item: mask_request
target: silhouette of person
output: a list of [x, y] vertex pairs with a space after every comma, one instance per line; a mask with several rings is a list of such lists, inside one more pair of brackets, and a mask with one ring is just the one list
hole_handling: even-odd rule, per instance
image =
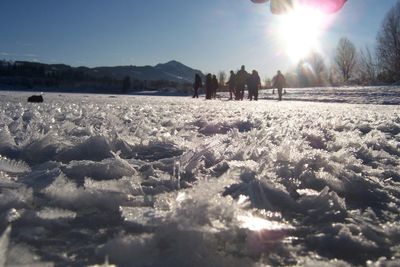
[[283, 88], [286, 84], [286, 82], [285, 78], [281, 72], [282, 71], [278, 70], [277, 74], [273, 79], [274, 83], [273, 81], [274, 87], [276, 87], [277, 88], [279, 97], [279, 101], [283, 100], [282, 99], [282, 92]]
[[211, 99], [212, 93], [212, 76], [211, 74], [207, 74], [206, 79], [205, 85], [206, 93], [206, 99]]
[[202, 85], [202, 80], [199, 74], [195, 74], [195, 80], [193, 85], [194, 91], [194, 92], [193, 98], [198, 98], [198, 91], [200, 87], [201, 89]]
[[236, 94], [237, 100], [243, 100], [245, 88], [247, 81], [248, 77], [248, 73], [246, 72], [244, 64], [243, 66], [242, 64], [241, 68], [236, 75]]
[[234, 95], [236, 100], [236, 97], [237, 99], [235, 90], [236, 84], [236, 76], [233, 70], [231, 70], [230, 73], [230, 77], [227, 83], [229, 90], [230, 96], [229, 100], [232, 100], [233, 98]]
[[261, 81], [257, 71], [255, 70], [253, 70], [251, 75], [249, 76], [247, 84], [248, 86], [249, 97], [250, 101], [253, 100], [253, 96], [255, 101], [259, 100], [258, 99], [258, 91], [261, 85]]
[[218, 81], [215, 74], [214, 76], [213, 74], [212, 81], [212, 98], [215, 99], [216, 99], [216, 94], [219, 87], [219, 85]]

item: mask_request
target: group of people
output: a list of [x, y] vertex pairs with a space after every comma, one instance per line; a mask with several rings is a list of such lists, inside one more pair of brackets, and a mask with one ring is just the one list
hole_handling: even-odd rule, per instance
[[[248, 99], [258, 101], [258, 92], [261, 86], [261, 81], [258, 72], [254, 69], [250, 75], [245, 69], [244, 64], [236, 74], [234, 71], [230, 71], [230, 75], [227, 85], [229, 89], [230, 100], [243, 100], [245, 93], [246, 86], [248, 91]], [[215, 75], [208, 74], [206, 77], [205, 86], [206, 99], [215, 99], [219, 87], [219, 83]], [[279, 101], [283, 100], [282, 99], [282, 92], [286, 82], [284, 77], [280, 71], [278, 71], [276, 76], [273, 79], [273, 87], [278, 89]], [[199, 74], [195, 74], [195, 81], [193, 85], [194, 91], [193, 98], [198, 98], [198, 93], [199, 89], [203, 86], [201, 78]]]
[[[205, 85], [206, 93], [206, 99], [215, 99], [219, 87], [219, 83], [215, 75], [208, 74], [206, 77]], [[198, 93], [199, 89], [204, 86], [203, 85], [202, 80], [199, 74], [195, 74], [195, 81], [193, 85], [194, 91], [194, 93], [193, 98], [197, 98], [199, 97]]]

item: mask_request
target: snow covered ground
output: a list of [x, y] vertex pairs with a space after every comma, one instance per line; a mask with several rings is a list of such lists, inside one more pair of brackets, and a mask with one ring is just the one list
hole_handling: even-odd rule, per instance
[[[65, 94], [46, 94], [44, 104], [25, 103], [29, 93], [0, 92], [0, 236], [0, 266], [84, 266], [104, 263], [106, 259], [118, 266], [398, 266], [400, 260], [400, 107], [395, 105], [374, 105], [384, 103], [399, 104], [400, 90], [393, 87], [382, 93], [381, 88], [348, 89], [332, 89], [328, 92], [291, 90], [285, 95], [286, 99], [331, 102], [370, 103], [374, 104], [322, 103], [298, 101], [208, 101], [177, 97], [121, 96]], [[270, 97], [270, 91], [260, 97]]]
[[[321, 102], [349, 103], [364, 104], [375, 104], [396, 105], [400, 104], [400, 86], [382, 86], [380, 87], [343, 87], [321, 88], [311, 88], [291, 89], [287, 89], [287, 95], [285, 95], [286, 100], [304, 101]], [[267, 90], [260, 94], [261, 98], [269, 99], [276, 98], [276, 96], [272, 95], [272, 90]]]

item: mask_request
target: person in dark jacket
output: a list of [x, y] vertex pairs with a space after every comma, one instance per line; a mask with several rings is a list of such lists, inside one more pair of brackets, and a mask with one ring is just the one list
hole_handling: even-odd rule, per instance
[[231, 70], [230, 73], [230, 77], [227, 83], [229, 90], [230, 96], [229, 100], [232, 100], [233, 98], [234, 95], [236, 100], [236, 94], [235, 90], [236, 86], [236, 76], [233, 70]]
[[205, 85], [206, 93], [206, 99], [211, 99], [212, 93], [212, 76], [211, 74], [207, 74], [206, 79]]
[[236, 94], [237, 100], [243, 100], [245, 88], [247, 81], [249, 75], [248, 74], [245, 69], [245, 67], [246, 66], [242, 65], [241, 70], [240, 69], [236, 75]]
[[278, 70], [277, 74], [273, 79], [273, 86], [278, 89], [279, 101], [283, 100], [282, 99], [282, 94], [283, 88], [286, 84], [286, 82], [285, 78], [281, 72], [281, 71]]
[[215, 74], [214, 76], [213, 74], [212, 81], [212, 98], [215, 99], [216, 99], [216, 94], [219, 87], [219, 85], [218, 81]]
[[193, 85], [194, 91], [194, 92], [193, 98], [198, 98], [198, 91], [200, 87], [201, 89], [202, 85], [202, 80], [199, 74], [195, 74], [195, 80]]
[[249, 76], [247, 84], [248, 86], [249, 97], [250, 101], [253, 100], [253, 96], [255, 101], [259, 100], [258, 99], [258, 91], [261, 85], [261, 81], [257, 71], [255, 70], [253, 70], [251, 75]]

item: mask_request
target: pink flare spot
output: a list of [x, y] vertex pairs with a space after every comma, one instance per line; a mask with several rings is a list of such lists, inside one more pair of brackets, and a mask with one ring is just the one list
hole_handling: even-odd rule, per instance
[[312, 7], [322, 11], [323, 12], [328, 13], [332, 13], [336, 12], [341, 9], [347, 0], [299, 0], [300, 5]]

